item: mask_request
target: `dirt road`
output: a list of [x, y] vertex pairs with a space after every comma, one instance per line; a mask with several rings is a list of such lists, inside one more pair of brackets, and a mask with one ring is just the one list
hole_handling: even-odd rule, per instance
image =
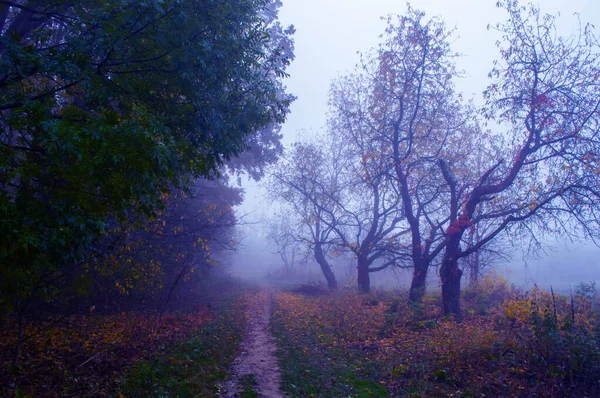
[[280, 390], [280, 372], [275, 355], [276, 345], [268, 327], [271, 315], [272, 299], [272, 291], [267, 288], [258, 293], [249, 310], [248, 331], [241, 347], [239, 356], [235, 359], [232, 371], [232, 377], [224, 386], [221, 396], [227, 398], [240, 397], [245, 388], [250, 388], [257, 393], [258, 397], [273, 398], [284, 398]]

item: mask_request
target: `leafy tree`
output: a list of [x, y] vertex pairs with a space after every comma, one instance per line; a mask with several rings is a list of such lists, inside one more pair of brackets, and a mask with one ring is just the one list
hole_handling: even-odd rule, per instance
[[293, 56], [292, 27], [285, 29], [277, 22], [278, 1], [258, 0], [215, 1], [211, 0], [161, 1], [27, 1], [0, 1], [0, 229], [0, 294], [2, 306], [21, 315], [27, 310], [33, 296], [51, 300], [60, 289], [57, 280], [67, 282], [73, 279], [66, 270], [76, 269], [104, 253], [93, 250], [115, 224], [140, 223], [143, 218], [156, 216], [171, 188], [184, 188], [194, 176], [215, 176], [221, 164], [251, 149], [258, 156], [269, 156], [275, 152], [257, 150], [263, 143], [278, 147], [278, 125], [284, 121], [292, 97], [285, 92], [281, 81]]
[[101, 263], [92, 270], [99, 274], [98, 281], [104, 280], [104, 284], [96, 283], [102, 289], [93, 293], [96, 299], [110, 296], [117, 303], [125, 301], [139, 305], [140, 301], [145, 301], [146, 305], [159, 304], [163, 309], [169, 305], [183, 308], [201, 304], [205, 290], [205, 285], [210, 276], [213, 266], [218, 264], [219, 255], [223, 252], [235, 250], [237, 243], [235, 228], [238, 222], [234, 212], [234, 207], [242, 202], [241, 189], [230, 187], [220, 181], [197, 179], [191, 193], [173, 192], [157, 217], [145, 223], [143, 228], [137, 228], [124, 234], [118, 241], [118, 247]]

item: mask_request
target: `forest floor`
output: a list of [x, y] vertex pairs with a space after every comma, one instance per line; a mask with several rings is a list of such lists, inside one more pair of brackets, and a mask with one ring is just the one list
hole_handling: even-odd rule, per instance
[[468, 397], [600, 397], [600, 300], [593, 286], [567, 297], [536, 289], [527, 292], [516, 290], [501, 278], [490, 276], [481, 281], [476, 289], [468, 288], [462, 293], [464, 317], [459, 321], [442, 316], [440, 295], [428, 294], [420, 306], [409, 306], [404, 292], [379, 291], [363, 294], [343, 290], [335, 293], [313, 286], [282, 290], [248, 287], [220, 293], [210, 304], [194, 313], [171, 313], [157, 319], [145, 313], [125, 313], [74, 318], [38, 334], [32, 323], [19, 367], [11, 366], [14, 329], [10, 323], [0, 324], [0, 396], [56, 398], [66, 396], [131, 398], [136, 397], [270, 398], [289, 397], [313, 398]]
[[255, 300], [255, 292], [237, 287], [236, 291], [222, 292], [218, 298], [212, 300], [211, 307], [203, 307], [192, 313], [169, 313], [159, 318], [155, 315], [142, 312], [125, 312], [116, 314], [70, 317], [50, 328], [42, 330], [45, 325], [32, 321], [27, 327], [26, 336], [31, 336], [24, 344], [19, 367], [12, 366], [16, 336], [14, 324], [7, 321], [0, 322], [0, 397], [31, 397], [54, 398], [71, 396], [84, 397], [130, 397], [199, 396], [207, 398], [219, 398], [222, 383], [228, 378], [231, 363], [236, 356], [247, 329], [248, 309]]
[[260, 290], [248, 311], [248, 331], [241, 345], [238, 356], [234, 361], [231, 373], [231, 378], [226, 382], [221, 396], [229, 398], [238, 397], [256, 397], [275, 398], [284, 397], [280, 391], [280, 371], [275, 354], [277, 348], [269, 328], [270, 320], [272, 311], [273, 293], [270, 289]]
[[271, 326], [277, 342], [282, 391], [290, 397], [342, 397], [357, 398], [432, 397], [600, 397], [600, 324], [599, 297], [579, 294], [569, 297], [557, 295], [537, 289], [527, 292], [513, 290], [503, 279], [487, 277], [476, 290], [466, 288], [463, 294], [463, 321], [446, 318], [440, 312], [440, 295], [428, 294], [421, 306], [409, 306], [403, 292], [374, 291], [369, 294], [359, 294], [349, 291], [330, 293], [323, 289], [320, 293], [309, 289], [277, 292], [274, 296]]

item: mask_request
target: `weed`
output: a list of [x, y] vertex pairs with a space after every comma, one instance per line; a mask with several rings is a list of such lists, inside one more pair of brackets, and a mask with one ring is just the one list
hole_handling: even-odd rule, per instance
[[258, 393], [254, 389], [257, 384], [256, 377], [252, 374], [248, 374], [241, 377], [239, 381], [238, 388], [242, 391], [238, 394], [242, 398], [254, 398], [258, 397]]

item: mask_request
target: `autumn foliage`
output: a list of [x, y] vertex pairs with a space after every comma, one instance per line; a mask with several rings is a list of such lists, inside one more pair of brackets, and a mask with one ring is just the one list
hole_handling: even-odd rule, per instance
[[409, 308], [398, 294], [377, 292], [369, 296], [344, 293], [317, 296], [283, 293], [277, 295], [274, 317], [274, 330], [280, 341], [285, 388], [290, 396], [316, 397], [323, 396], [379, 397], [398, 396], [430, 397], [467, 396], [594, 396], [599, 393], [600, 355], [597, 298], [578, 294], [570, 298], [535, 289], [520, 293], [495, 275], [482, 281], [483, 288], [464, 296], [465, 319], [461, 322], [441, 317], [438, 296], [426, 296], [422, 308]]
[[73, 396], [89, 395], [100, 396], [106, 395], [123, 376], [126, 369], [134, 362], [157, 355], [168, 345], [185, 339], [202, 327], [212, 316], [205, 307], [196, 312], [188, 314], [172, 313], [160, 317], [139, 313], [124, 313], [100, 316], [76, 316], [66, 319], [58, 325], [35, 334], [36, 324], [31, 324], [26, 333], [33, 336], [24, 343], [22, 360], [19, 368], [11, 367], [16, 340], [12, 325], [6, 324], [0, 330], [0, 382], [2, 395], [8, 395], [16, 387], [21, 394], [35, 397], [68, 395]]

